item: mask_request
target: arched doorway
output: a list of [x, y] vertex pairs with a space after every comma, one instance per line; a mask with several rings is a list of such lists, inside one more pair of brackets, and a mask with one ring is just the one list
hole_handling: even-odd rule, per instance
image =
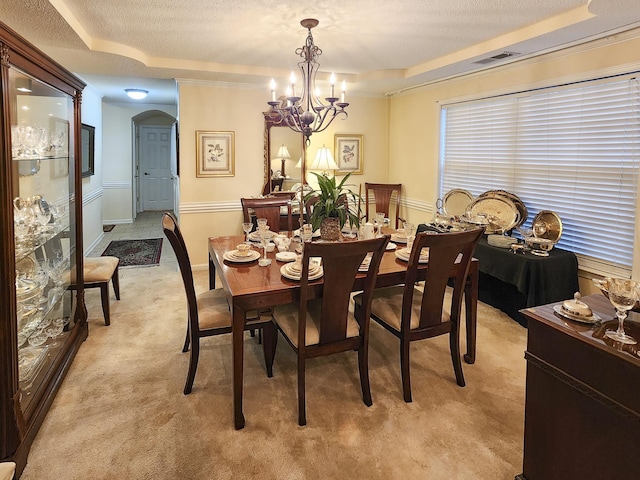
[[151, 110], [139, 114], [133, 117], [134, 137], [134, 199], [136, 216], [139, 212], [146, 211], [171, 210], [176, 211], [179, 199], [177, 165], [176, 119], [167, 113], [157, 110]]

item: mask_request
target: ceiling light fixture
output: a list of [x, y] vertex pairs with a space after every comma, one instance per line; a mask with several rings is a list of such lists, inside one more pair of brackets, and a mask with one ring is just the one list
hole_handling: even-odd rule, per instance
[[145, 98], [148, 94], [149, 93], [147, 90], [139, 89], [125, 89], [125, 91], [129, 97], [136, 100], [140, 100]]
[[[301, 185], [305, 184], [306, 157], [311, 135], [315, 133], [324, 131], [333, 121], [336, 117], [341, 115], [348, 116], [345, 108], [350, 104], [345, 102], [346, 83], [342, 82], [341, 97], [335, 97], [335, 75], [331, 74], [330, 83], [330, 95], [325, 98], [326, 104], [320, 98], [320, 91], [316, 86], [316, 76], [319, 66], [317, 59], [322, 53], [321, 49], [315, 45], [311, 31], [319, 23], [317, 19], [304, 19], [299, 23], [308, 30], [306, 44], [295, 51], [303, 60], [297, 64], [302, 73], [302, 84], [300, 97], [296, 95], [296, 77], [292, 72], [286, 94], [286, 96], [276, 99], [276, 82], [271, 79], [271, 101], [267, 102], [271, 107], [267, 114], [275, 123], [285, 126], [296, 132], [302, 133], [305, 139], [302, 158], [301, 173]], [[300, 194], [300, 212], [304, 211], [304, 195]], [[300, 224], [304, 222], [302, 214], [300, 216]]]

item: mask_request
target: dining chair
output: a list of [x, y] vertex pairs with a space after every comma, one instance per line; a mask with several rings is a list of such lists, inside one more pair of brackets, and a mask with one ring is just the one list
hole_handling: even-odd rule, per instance
[[[371, 318], [400, 339], [400, 356], [403, 393], [405, 402], [412, 402], [410, 377], [410, 346], [412, 342], [449, 333], [450, 352], [457, 383], [462, 388], [465, 384], [460, 357], [459, 337], [460, 333], [460, 317], [463, 294], [471, 260], [477, 244], [483, 233], [483, 228], [463, 232], [436, 234], [426, 232], [417, 234], [414, 240], [407, 267], [404, 284], [376, 289], [371, 302]], [[416, 288], [416, 284], [421, 252], [424, 248], [428, 248], [428, 265], [423, 290]], [[448, 311], [444, 308], [445, 294], [456, 263], [457, 269], [453, 282], [451, 302]], [[360, 294], [353, 298], [357, 306], [368, 300]]]
[[281, 210], [284, 206], [286, 210], [287, 230], [290, 236], [293, 229], [292, 207], [290, 198], [286, 196], [281, 198], [275, 197], [253, 198], [241, 198], [244, 222], [252, 222], [252, 213], [257, 218], [266, 218], [271, 231], [277, 233], [281, 230], [280, 228]]
[[[307, 359], [341, 352], [357, 350], [363, 402], [369, 407], [372, 403], [368, 371], [368, 344], [370, 305], [379, 265], [390, 237], [386, 236], [375, 239], [362, 241], [322, 243], [311, 242], [304, 245], [300, 286], [300, 300], [296, 303], [274, 307], [273, 319], [279, 330], [297, 355], [298, 395], [298, 425], [306, 425], [305, 384], [305, 367]], [[368, 252], [372, 254], [368, 269], [362, 285], [362, 303], [352, 314], [349, 309], [351, 294], [360, 267]], [[309, 263], [312, 257], [322, 257], [323, 282], [308, 281]], [[272, 343], [273, 351], [268, 357], [273, 361], [277, 344], [277, 336]]]
[[[395, 213], [395, 228], [397, 229], [399, 225], [399, 221], [402, 184], [371, 183], [365, 182], [365, 213], [367, 221], [371, 221], [377, 212], [381, 212], [385, 214], [385, 218], [389, 218], [391, 221], [390, 208], [391, 200], [394, 193], [395, 193], [395, 202], [396, 206]], [[375, 208], [370, 217], [369, 210], [369, 196], [370, 192], [374, 195]]]
[[[198, 364], [200, 343], [201, 338], [223, 334], [231, 333], [232, 327], [232, 319], [225, 293], [223, 289], [208, 290], [196, 296], [193, 278], [193, 274], [186, 246], [174, 215], [168, 212], [164, 212], [162, 220], [162, 225], [165, 234], [172, 246], [178, 262], [187, 298], [188, 314], [187, 334], [182, 352], [186, 352], [191, 345], [190, 363], [183, 393], [187, 395], [191, 392]], [[256, 314], [256, 315], [247, 314], [247, 318], [245, 322], [245, 330], [258, 328], [264, 330], [264, 338], [263, 345], [267, 374], [271, 378], [273, 361], [269, 356], [273, 354], [274, 349], [272, 344], [275, 340], [276, 332], [271, 315]]]

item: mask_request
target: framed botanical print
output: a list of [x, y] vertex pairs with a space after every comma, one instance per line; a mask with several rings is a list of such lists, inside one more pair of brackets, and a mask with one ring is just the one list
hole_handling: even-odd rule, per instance
[[363, 135], [359, 134], [334, 134], [335, 143], [334, 152], [336, 158], [336, 162], [339, 168], [338, 173], [343, 174], [351, 173], [354, 174], [363, 174]]
[[196, 134], [197, 177], [230, 176], [234, 176], [235, 155], [234, 136], [234, 132], [226, 131], [202, 131], [198, 130]]

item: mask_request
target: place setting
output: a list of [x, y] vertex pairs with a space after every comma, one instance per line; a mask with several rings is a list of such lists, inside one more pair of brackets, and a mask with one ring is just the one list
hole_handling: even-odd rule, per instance
[[[406, 247], [396, 249], [395, 254], [396, 258], [400, 259], [400, 260], [408, 262], [411, 254], [411, 250]], [[429, 247], [424, 247], [421, 252], [419, 258], [418, 263], [428, 263], [429, 255]]]
[[260, 258], [260, 253], [252, 249], [250, 244], [242, 243], [237, 245], [235, 250], [228, 251], [223, 254], [223, 258], [228, 261], [234, 263], [247, 263], [252, 262]]
[[[281, 275], [291, 280], [300, 280], [302, 271], [302, 263], [295, 261], [296, 262], [287, 263], [280, 268]], [[323, 269], [320, 263], [320, 259], [312, 259], [309, 263], [309, 271], [308, 280], [313, 280], [321, 278], [323, 275]]]

